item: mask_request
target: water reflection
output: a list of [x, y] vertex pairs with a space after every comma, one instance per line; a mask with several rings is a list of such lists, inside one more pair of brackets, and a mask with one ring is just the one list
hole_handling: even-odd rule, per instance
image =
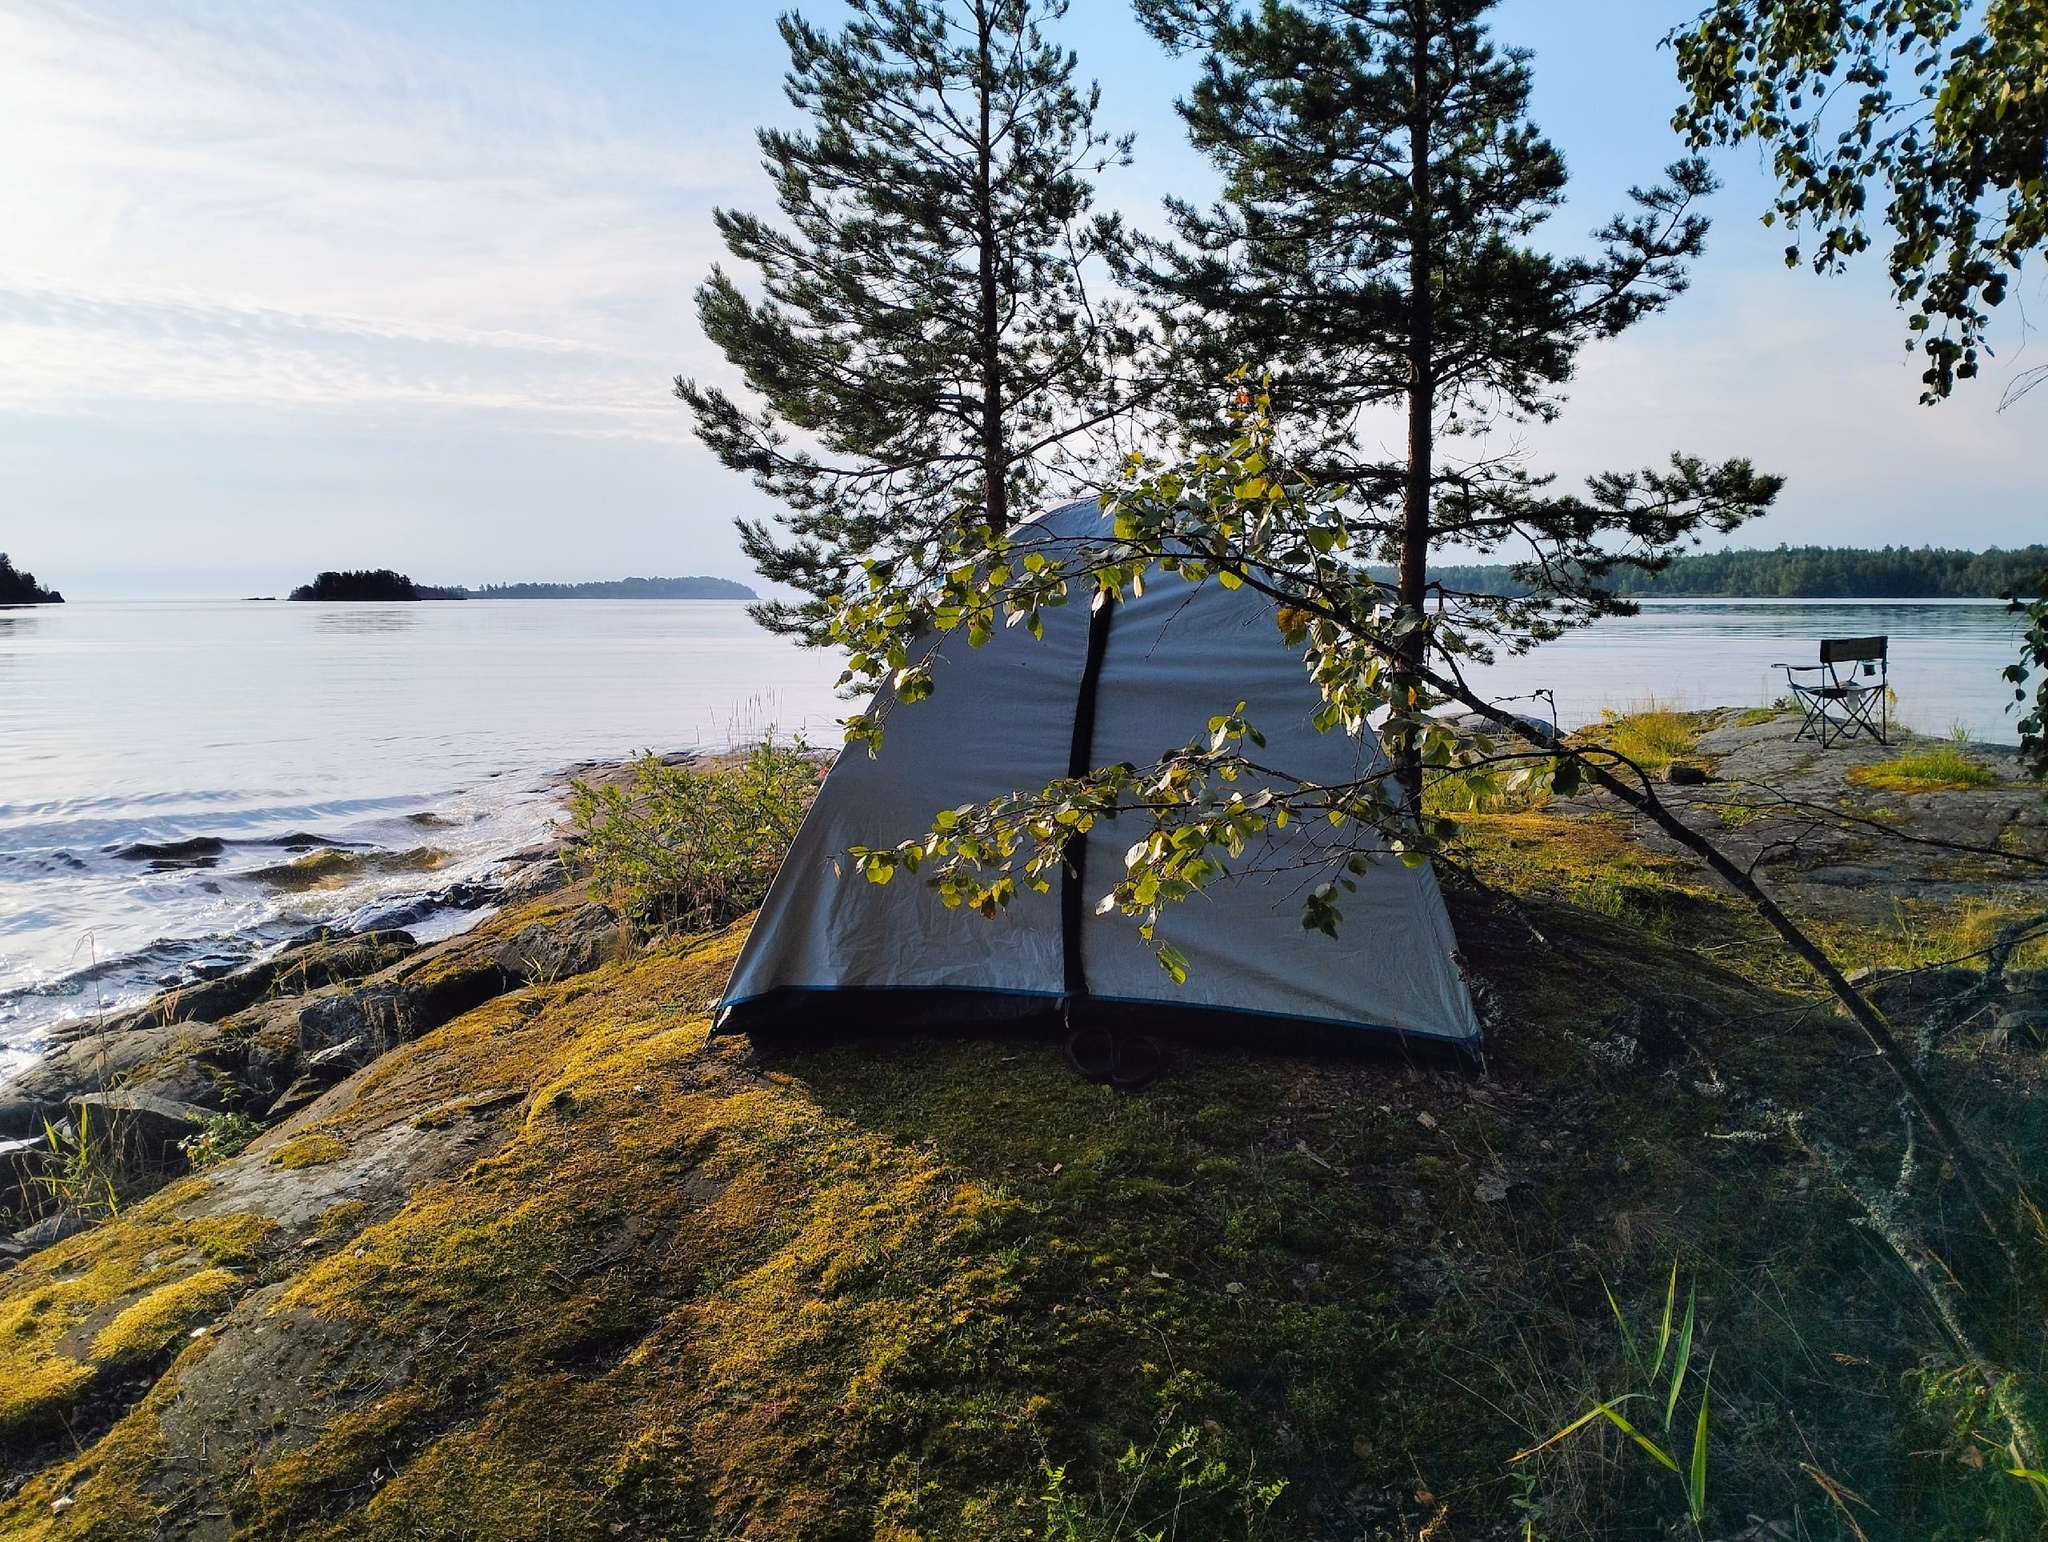
[[325, 634], [360, 635], [404, 632], [413, 629], [417, 618], [406, 608], [398, 606], [374, 606], [348, 605], [329, 608], [323, 606], [314, 616], [316, 631]]

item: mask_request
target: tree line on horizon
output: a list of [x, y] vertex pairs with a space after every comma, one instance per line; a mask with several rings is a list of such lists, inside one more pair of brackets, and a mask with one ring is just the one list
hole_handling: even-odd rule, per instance
[[594, 598], [605, 599], [690, 599], [755, 600], [753, 589], [733, 581], [703, 576], [660, 578], [631, 577], [619, 580], [575, 583], [521, 583], [486, 585], [478, 588], [421, 585], [396, 570], [323, 571], [310, 583], [291, 590], [287, 600], [326, 602], [342, 601], [397, 602], [433, 600]]
[[[2032, 593], [2048, 568], [2048, 546], [2038, 544], [2011, 550], [1993, 548], [1982, 552], [1924, 547], [1844, 548], [1814, 546], [1743, 549], [1679, 556], [1661, 571], [1619, 570], [1608, 581], [1615, 593], [1626, 598], [1684, 597], [1854, 599], [2008, 598], [2017, 593]], [[1431, 570], [1431, 581], [1451, 590], [1504, 595], [1528, 595], [1534, 587], [1526, 573], [1512, 565], [1440, 565]]]
[[707, 576], [677, 577], [629, 577], [618, 580], [569, 583], [534, 583], [489, 584], [461, 591], [469, 598], [492, 599], [590, 598], [623, 599], [703, 599], [755, 601], [758, 597], [753, 588], [735, 581]]

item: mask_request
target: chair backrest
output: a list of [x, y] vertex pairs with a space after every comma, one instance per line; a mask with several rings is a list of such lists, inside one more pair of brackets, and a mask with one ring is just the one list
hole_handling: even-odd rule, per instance
[[1870, 660], [1886, 660], [1888, 637], [1880, 635], [1870, 637], [1825, 639], [1820, 642], [1820, 661], [1823, 665]]

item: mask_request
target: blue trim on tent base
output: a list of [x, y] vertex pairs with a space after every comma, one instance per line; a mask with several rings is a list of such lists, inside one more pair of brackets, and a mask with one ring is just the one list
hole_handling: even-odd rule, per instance
[[1145, 1034], [1181, 1043], [1273, 1053], [1402, 1055], [1420, 1059], [1453, 1059], [1469, 1069], [1481, 1062], [1482, 1040], [1459, 1041], [1378, 1025], [1238, 1009], [1097, 996], [1070, 998], [1057, 993], [1031, 993], [989, 988], [843, 987], [781, 987], [761, 995], [719, 1004], [713, 1035], [742, 1034], [779, 1047], [815, 1046], [851, 1039], [957, 1033], [965, 1035], [1012, 1032], [1059, 1039], [1079, 1029], [1100, 1028], [1123, 1034]]

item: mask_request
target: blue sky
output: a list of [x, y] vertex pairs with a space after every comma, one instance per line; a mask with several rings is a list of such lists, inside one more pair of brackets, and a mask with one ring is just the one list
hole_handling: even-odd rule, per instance
[[[349, 0], [0, 0], [0, 437], [0, 547], [75, 598], [276, 593], [321, 567], [398, 565], [425, 581], [472, 583], [699, 571], [748, 578], [729, 523], [765, 502], [693, 445], [671, 376], [728, 374], [695, 328], [690, 292], [718, 255], [712, 207], [770, 208], [751, 137], [756, 124], [786, 118], [774, 5], [696, 0]], [[1686, 450], [1751, 458], [1792, 478], [1780, 511], [1744, 541], [2016, 545], [2047, 530], [2038, 476], [2048, 389], [1999, 414], [1998, 391], [2028, 351], [2012, 304], [1989, 379], [1945, 407], [1924, 409], [1876, 264], [1832, 281], [1782, 267], [1782, 236], [1757, 224], [1767, 191], [1749, 151], [1720, 157], [1715, 234], [1690, 296], [1625, 338], [1588, 352], [1562, 422], [1531, 436], [1540, 466], [1568, 478]], [[1654, 45], [1693, 5], [1663, 0], [1505, 0], [1496, 33], [1536, 51], [1536, 115], [1574, 169], [1573, 199], [1550, 233], [1566, 249], [1676, 154], [1669, 55]], [[1105, 181], [1100, 200], [1146, 218], [1163, 191], [1202, 192], [1206, 171], [1182, 142], [1169, 104], [1189, 67], [1159, 56], [1117, 0], [1076, 0], [1066, 36], [1105, 87], [1105, 124], [1137, 131], [1137, 164]], [[2037, 269], [2020, 295], [2040, 312]]]

